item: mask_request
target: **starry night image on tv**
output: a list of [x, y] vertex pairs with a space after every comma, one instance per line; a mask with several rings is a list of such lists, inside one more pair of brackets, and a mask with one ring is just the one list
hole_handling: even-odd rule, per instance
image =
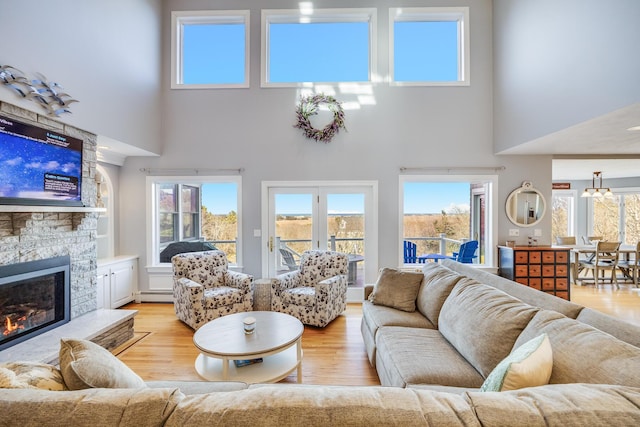
[[0, 203], [5, 204], [60, 205], [81, 206], [82, 151], [82, 140], [50, 130], [19, 122], [11, 118], [0, 115]]

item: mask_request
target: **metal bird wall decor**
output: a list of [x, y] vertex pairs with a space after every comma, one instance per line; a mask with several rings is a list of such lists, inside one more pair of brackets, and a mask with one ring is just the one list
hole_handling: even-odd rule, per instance
[[64, 113], [72, 113], [69, 109], [69, 105], [79, 100], [74, 99], [67, 93], [60, 91], [64, 88], [57, 83], [48, 80], [44, 75], [37, 73], [35, 79], [28, 79], [23, 72], [16, 68], [9, 65], [0, 65], [0, 82], [17, 93], [20, 96], [36, 102], [44, 108], [50, 116], [59, 116]]

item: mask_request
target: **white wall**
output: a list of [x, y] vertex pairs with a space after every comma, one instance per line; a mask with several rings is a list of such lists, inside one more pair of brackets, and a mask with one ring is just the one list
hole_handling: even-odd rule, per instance
[[[347, 132], [341, 132], [329, 145], [306, 140], [293, 126], [297, 89], [260, 89], [260, 8], [297, 8], [297, 0], [223, 0], [214, 2], [203, 0], [144, 0], [82, 1], [63, 0], [11, 2], [0, 0], [0, 27], [13, 41], [3, 45], [0, 61], [30, 71], [39, 71], [59, 80], [83, 103], [74, 105], [73, 114], [62, 119], [77, 126], [154, 152], [163, 149], [160, 158], [129, 157], [119, 172], [119, 253], [140, 255], [140, 289], [149, 288], [145, 269], [147, 232], [145, 175], [139, 171], [141, 167], [176, 168], [243, 168], [243, 252], [245, 271], [261, 277], [261, 239], [253, 237], [253, 230], [261, 227], [260, 182], [294, 180], [377, 180], [379, 184], [379, 267], [397, 265], [400, 240], [398, 233], [398, 186], [400, 167], [434, 167], [507, 166], [499, 178], [499, 241], [506, 240], [510, 226], [503, 209], [507, 194], [528, 179], [550, 199], [551, 165], [550, 156], [497, 156], [493, 154], [493, 28], [491, 0], [448, 1], [446, 5], [470, 7], [471, 55], [471, 85], [467, 87], [391, 87], [383, 83], [372, 86], [377, 105], [346, 111]], [[175, 10], [199, 10], [208, 8], [229, 9], [251, 9], [251, 88], [230, 90], [170, 90], [170, 11]], [[326, 0], [321, 7], [376, 7], [378, 11], [378, 70], [384, 77], [388, 72], [387, 47], [388, 8], [398, 6], [393, 0]], [[33, 15], [65, 23], [55, 32], [48, 27], [25, 23], [25, 17]], [[440, 0], [406, 0], [402, 6], [443, 6]], [[0, 98], [17, 103], [14, 94], [0, 87]], [[550, 242], [550, 216], [539, 224]], [[354, 94], [336, 92], [339, 101], [352, 101]], [[526, 242], [526, 228], [520, 237]]]
[[[129, 158], [121, 171], [121, 216], [128, 219], [121, 222], [120, 242], [122, 252], [141, 254], [142, 263], [146, 258], [145, 212], [143, 206], [145, 175], [138, 170], [143, 167], [170, 168], [243, 168], [243, 226], [245, 271], [261, 277], [261, 239], [253, 237], [253, 230], [261, 227], [260, 187], [261, 181], [344, 180], [377, 180], [379, 184], [379, 267], [397, 265], [400, 240], [398, 233], [398, 184], [400, 167], [466, 166], [489, 166], [504, 165], [508, 168], [499, 175], [500, 240], [505, 240], [508, 227], [503, 205], [509, 192], [527, 179], [550, 194], [551, 164], [549, 157], [527, 158], [493, 156], [492, 113], [492, 14], [490, 0], [447, 2], [447, 5], [470, 5], [471, 53], [471, 87], [390, 87], [383, 83], [372, 86], [377, 105], [346, 111], [347, 132], [341, 132], [329, 145], [306, 140], [298, 129], [293, 128], [295, 105], [299, 95], [296, 89], [260, 89], [260, 8], [296, 8], [299, 3], [292, 1], [263, 1], [229, 0], [216, 2], [215, 7], [221, 9], [251, 9], [251, 88], [228, 90], [169, 90], [170, 29], [167, 24], [172, 10], [197, 10], [215, 6], [208, 1], [164, 1], [163, 20], [163, 154], [158, 158]], [[388, 73], [387, 47], [388, 7], [398, 6], [395, 1], [355, 0], [346, 3], [342, 1], [324, 1], [322, 7], [378, 7], [379, 70], [382, 75]], [[443, 5], [438, 1], [404, 1], [403, 6]], [[337, 91], [336, 98], [341, 101], [353, 100], [354, 95]], [[140, 282], [142, 291], [148, 285], [143, 273]], [[544, 229], [550, 229], [550, 218], [540, 225]]]
[[494, 0], [494, 103], [495, 153], [640, 101], [640, 57], [637, 53], [640, 40], [640, 2], [636, 0]]
[[[159, 152], [160, 116], [160, 32], [161, 28], [160, 11], [161, 2], [154, 0], [22, 0], [18, 1], [0, 0], [0, 27], [2, 35], [2, 47], [0, 51], [0, 64], [16, 67], [30, 77], [39, 72], [62, 85], [69, 94], [80, 102], [71, 105], [72, 114], [60, 115], [59, 120], [96, 134], [101, 135], [153, 152]], [[6, 87], [0, 87], [0, 99], [38, 113], [44, 112], [39, 105], [21, 98]]]

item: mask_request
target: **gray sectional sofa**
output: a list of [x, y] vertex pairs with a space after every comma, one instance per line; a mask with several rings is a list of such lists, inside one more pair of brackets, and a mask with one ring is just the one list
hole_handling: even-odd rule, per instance
[[[92, 343], [74, 340], [61, 343], [60, 367], [40, 366], [24, 375], [15, 366], [10, 373], [5, 367], [4, 380], [12, 388], [0, 388], [0, 426], [163, 426], [240, 425], [263, 426], [462, 426], [640, 426], [640, 356], [638, 328], [563, 300], [454, 262], [428, 266], [416, 278], [413, 300], [396, 299], [402, 292], [390, 292], [392, 299], [408, 311], [370, 302], [364, 302], [362, 330], [369, 358], [376, 366], [383, 386], [370, 387], [293, 384], [249, 384], [228, 382], [145, 382], [115, 357]], [[495, 365], [521, 343], [545, 332], [553, 350], [553, 362], [549, 384], [499, 392], [477, 390]]]
[[[405, 311], [368, 301], [364, 302], [361, 329], [370, 363], [376, 367], [382, 386], [436, 389], [454, 391], [478, 389], [498, 363], [514, 349], [538, 335], [546, 333], [552, 346], [553, 360], [550, 384], [588, 383], [609, 384], [640, 387], [640, 327], [514, 282], [457, 262], [446, 260], [441, 264], [427, 263], [422, 271], [424, 276], [415, 300], [416, 311]], [[375, 289], [369, 285], [364, 293], [368, 296]]]

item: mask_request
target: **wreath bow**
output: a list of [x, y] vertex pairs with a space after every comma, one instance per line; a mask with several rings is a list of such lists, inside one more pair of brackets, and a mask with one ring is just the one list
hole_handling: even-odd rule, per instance
[[[321, 94], [317, 94], [305, 97], [302, 97], [296, 109], [296, 114], [297, 122], [294, 127], [301, 129], [306, 137], [319, 142], [329, 143], [341, 128], [346, 130], [344, 122], [344, 111], [340, 103], [334, 97]], [[333, 121], [322, 129], [315, 129], [311, 124], [310, 117], [318, 114], [318, 109], [320, 104], [327, 104], [329, 109], [334, 115]]]

